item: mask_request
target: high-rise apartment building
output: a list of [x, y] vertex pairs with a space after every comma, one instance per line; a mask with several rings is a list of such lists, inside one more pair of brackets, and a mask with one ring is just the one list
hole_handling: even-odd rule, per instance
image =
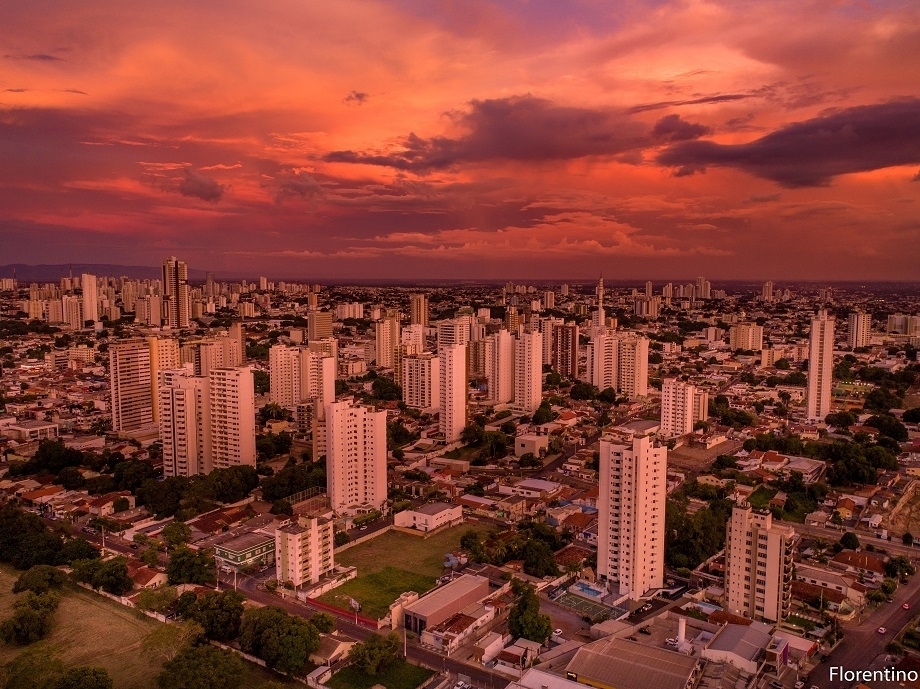
[[758, 351], [763, 348], [763, 327], [753, 323], [742, 323], [730, 327], [729, 332], [729, 346], [732, 351], [739, 350], [749, 350]]
[[[503, 404], [513, 401], [515, 393], [515, 338], [506, 330], [502, 329], [488, 337], [485, 367], [489, 393], [489, 399], [498, 404]], [[538, 353], [538, 358], [542, 360], [542, 351]]]
[[872, 321], [871, 314], [857, 310], [850, 313], [848, 317], [848, 347], [852, 349], [869, 346], [871, 337], [871, 331]]
[[555, 327], [563, 325], [564, 321], [559, 318], [541, 318], [537, 323], [537, 328], [542, 335], [543, 344], [542, 365], [552, 365], [553, 355], [553, 339], [552, 334]]
[[592, 322], [592, 331], [594, 335], [598, 334], [606, 329], [606, 312], [604, 302], [605, 293], [602, 276], [600, 277], [597, 284], [595, 292], [596, 304], [597, 308], [593, 315]]
[[[98, 297], [98, 290], [97, 279], [95, 275], [83, 273], [81, 277], [81, 281], [83, 308], [83, 315], [84, 321], [91, 321], [95, 322], [99, 320]], [[84, 324], [80, 322], [81, 329]]]
[[208, 374], [209, 390], [211, 450], [212, 468], [216, 469], [243, 465], [256, 466], [254, 380], [252, 367], [246, 366], [231, 368], [214, 368]]
[[273, 403], [286, 407], [294, 406], [303, 401], [319, 399], [319, 403], [323, 408], [335, 400], [335, 360], [330, 354], [313, 351], [307, 347], [291, 347], [278, 344], [269, 349], [270, 396]]
[[648, 591], [663, 586], [664, 560], [667, 448], [657, 445], [647, 436], [636, 435], [631, 438], [604, 437], [600, 442], [598, 513], [598, 577], [614, 593], [636, 600]]
[[568, 323], [561, 325], [556, 325], [552, 331], [552, 368], [561, 375], [575, 381], [578, 377], [578, 358], [579, 328], [575, 323]]
[[84, 314], [84, 302], [82, 298], [68, 295], [63, 295], [62, 300], [63, 320], [73, 329], [78, 330], [83, 328], [85, 323]]
[[692, 432], [696, 421], [705, 421], [708, 417], [708, 393], [691, 384], [672, 378], [668, 378], [663, 381], [661, 400], [661, 423], [660, 432], [662, 436], [669, 438], [688, 434]]
[[307, 313], [307, 336], [309, 342], [333, 337], [333, 313], [329, 311], [312, 310]]
[[461, 316], [457, 318], [438, 322], [437, 329], [437, 341], [439, 352], [442, 346], [457, 345], [455, 344], [466, 345], [470, 340], [470, 333], [472, 320], [470, 316]]
[[407, 356], [403, 358], [402, 363], [403, 376], [401, 382], [403, 393], [403, 399], [406, 405], [411, 408], [432, 410], [438, 408], [440, 396], [440, 361], [437, 355], [427, 352]]
[[375, 334], [376, 364], [378, 368], [395, 368], [398, 348], [400, 341], [400, 320], [398, 312], [388, 311], [385, 316], [375, 322]]
[[138, 431], [152, 426], [154, 422], [152, 392], [154, 388], [151, 378], [151, 349], [146, 339], [136, 339], [114, 343], [109, 346], [111, 403], [112, 411], [112, 429], [120, 433]]
[[774, 299], [774, 284], [772, 281], [768, 281], [763, 284], [761, 297], [764, 302], [772, 302]]
[[467, 421], [467, 393], [468, 383], [467, 379], [466, 344], [451, 344], [440, 346], [438, 351], [440, 367], [439, 383], [440, 387], [439, 404], [439, 431], [448, 443], [458, 440]]
[[177, 369], [181, 366], [178, 340], [166, 338], [159, 338], [154, 336], [146, 338], [150, 352], [151, 386], [151, 395], [154, 423], [159, 420], [158, 404], [159, 371]]
[[785, 524], [773, 524], [772, 515], [767, 511], [756, 511], [749, 505], [735, 507], [727, 527], [725, 558], [725, 580], [726, 612], [758, 620], [779, 621], [787, 617], [790, 611], [793, 570], [793, 556], [796, 533], [792, 526]]
[[543, 373], [542, 364], [543, 334], [536, 332], [523, 332], [514, 340], [514, 408], [519, 411], [532, 414], [542, 403], [542, 393]]
[[188, 268], [186, 263], [171, 256], [164, 260], [162, 268], [164, 305], [166, 313], [165, 324], [171, 328], [185, 328], [189, 327], [191, 308], [188, 278]]
[[601, 391], [610, 388], [617, 390], [618, 386], [618, 349], [619, 339], [611, 332], [604, 330], [595, 332], [587, 347], [587, 380]]
[[423, 293], [412, 293], [410, 296], [410, 325], [420, 325], [427, 328], [429, 324], [429, 309], [427, 296]]
[[277, 581], [292, 585], [296, 589], [305, 584], [316, 584], [324, 576], [334, 571], [334, 526], [332, 520], [322, 517], [299, 517], [295, 522], [277, 529], [275, 533], [275, 564]]
[[833, 383], [833, 353], [835, 320], [822, 308], [811, 323], [806, 399], [806, 415], [809, 423], [822, 422], [830, 412]]
[[387, 465], [386, 410], [376, 411], [373, 407], [353, 404], [351, 399], [327, 404], [325, 416], [326, 442], [327, 489], [332, 509], [340, 514], [353, 514], [382, 508], [387, 498]]
[[648, 395], [648, 353], [649, 341], [647, 337], [630, 335], [620, 337], [618, 344], [617, 380], [618, 382], [617, 391], [630, 398], [641, 397]]
[[158, 410], [160, 436], [162, 444], [163, 470], [165, 477], [186, 476], [211, 473], [210, 422], [210, 400], [208, 378], [194, 375], [190, 364], [183, 369], [161, 370], [158, 375], [158, 389], [156, 403]]

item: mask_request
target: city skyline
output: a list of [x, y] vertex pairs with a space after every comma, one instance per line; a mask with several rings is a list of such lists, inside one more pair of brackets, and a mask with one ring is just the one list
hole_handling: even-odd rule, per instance
[[106, 262], [154, 266], [170, 255], [215, 272], [372, 279], [403, 278], [533, 279], [604, 274], [614, 279], [704, 275], [714, 279], [908, 280], [915, 277], [914, 257], [920, 253], [920, 135], [914, 125], [920, 115], [916, 73], [920, 60], [920, 8], [910, 2], [794, 2], [741, 4], [722, 2], [476, 2], [472, 3], [342, 2], [326, 8], [276, 0], [255, 11], [236, 3], [215, 12], [169, 0], [152, 8], [98, 2], [10, 7], [0, 81], [0, 238], [7, 263]]

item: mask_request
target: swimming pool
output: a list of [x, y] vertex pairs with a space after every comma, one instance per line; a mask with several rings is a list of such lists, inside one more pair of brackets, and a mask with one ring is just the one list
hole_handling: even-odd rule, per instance
[[597, 599], [601, 599], [606, 595], [605, 591], [584, 581], [578, 581], [568, 588], [570, 592], [586, 597]]

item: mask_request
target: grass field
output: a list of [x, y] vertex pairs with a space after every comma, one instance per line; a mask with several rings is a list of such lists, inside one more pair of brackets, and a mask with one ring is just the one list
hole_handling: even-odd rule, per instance
[[[54, 618], [53, 631], [48, 638], [26, 647], [0, 645], [0, 686], [6, 674], [11, 678], [6, 686], [10, 689], [37, 686], [36, 674], [53, 670], [57, 664], [62, 669], [78, 666], [93, 666], [105, 668], [117, 689], [155, 689], [162, 663], [142, 652], [141, 645], [144, 638], [160, 623], [135, 611], [83, 589], [67, 589]], [[0, 619], [6, 619], [11, 613], [12, 604], [16, 598], [10, 591], [19, 573], [4, 566], [0, 571]], [[245, 687], [257, 687], [270, 680], [292, 687], [300, 685], [282, 682], [282, 677], [247, 662]]]
[[336, 673], [326, 684], [332, 689], [369, 689], [379, 683], [388, 689], [415, 689], [433, 675], [433, 671], [410, 664], [400, 659], [381, 674], [374, 676], [367, 675], [354, 666], [349, 666]]
[[336, 554], [336, 563], [358, 568], [358, 577], [322, 596], [319, 600], [347, 610], [350, 610], [348, 597], [352, 597], [362, 605], [362, 615], [378, 619], [386, 614], [391, 603], [403, 592], [415, 591], [421, 594], [431, 589], [443, 571], [444, 555], [458, 548], [461, 535], [471, 529], [484, 533], [489, 532], [489, 527], [476, 523], [460, 525], [437, 534], [427, 539], [395, 531], [388, 532], [371, 540]]
[[764, 486], [760, 486], [754, 491], [748, 499], [749, 504], [756, 509], [762, 509], [766, 508], [769, 502], [776, 494], [777, 490]]

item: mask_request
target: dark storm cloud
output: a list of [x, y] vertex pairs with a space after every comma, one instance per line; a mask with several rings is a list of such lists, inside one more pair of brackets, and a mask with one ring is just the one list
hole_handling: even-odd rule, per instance
[[5, 59], [23, 60], [43, 62], [50, 62], [63, 61], [63, 59], [49, 54], [41, 53], [35, 53], [37, 54], [17, 55], [8, 54], [4, 55]]
[[299, 197], [304, 199], [322, 195], [322, 188], [313, 176], [301, 171], [283, 170], [274, 178], [274, 185], [276, 189], [275, 202], [280, 203], [285, 197]]
[[636, 114], [648, 111], [677, 106], [720, 103], [742, 100], [754, 97], [754, 94], [719, 94], [692, 99], [666, 101], [644, 104], [639, 104], [624, 111], [629, 114]]
[[651, 131], [651, 135], [654, 140], [664, 142], [675, 142], [693, 140], [712, 132], [711, 128], [703, 125], [686, 121], [676, 114], [670, 114], [658, 120]]
[[776, 182], [786, 187], [826, 186], [834, 176], [920, 162], [920, 99], [906, 99], [898, 101], [843, 109], [824, 116], [786, 126], [750, 143], [735, 145], [723, 145], [708, 141], [688, 141], [675, 144], [660, 154], [656, 162], [676, 169], [675, 175], [682, 176], [704, 171], [709, 166], [733, 167]]
[[642, 147], [649, 142], [643, 125], [606, 110], [559, 106], [548, 100], [527, 96], [471, 101], [469, 111], [449, 115], [456, 125], [467, 132], [457, 138], [438, 136], [423, 139], [412, 132], [401, 142], [402, 149], [391, 153], [336, 151], [327, 154], [326, 161], [377, 165], [418, 172], [447, 168], [455, 164], [500, 159], [535, 162], [572, 159], [594, 155], [614, 155]]
[[360, 105], [366, 102], [368, 95], [367, 93], [354, 90], [349, 93], [350, 94], [343, 99], [346, 104], [351, 104]]
[[186, 196], [198, 198], [213, 203], [220, 201], [225, 190], [225, 186], [219, 183], [214, 179], [196, 172], [187, 168], [184, 172], [184, 177], [180, 182], [178, 188], [179, 193]]

